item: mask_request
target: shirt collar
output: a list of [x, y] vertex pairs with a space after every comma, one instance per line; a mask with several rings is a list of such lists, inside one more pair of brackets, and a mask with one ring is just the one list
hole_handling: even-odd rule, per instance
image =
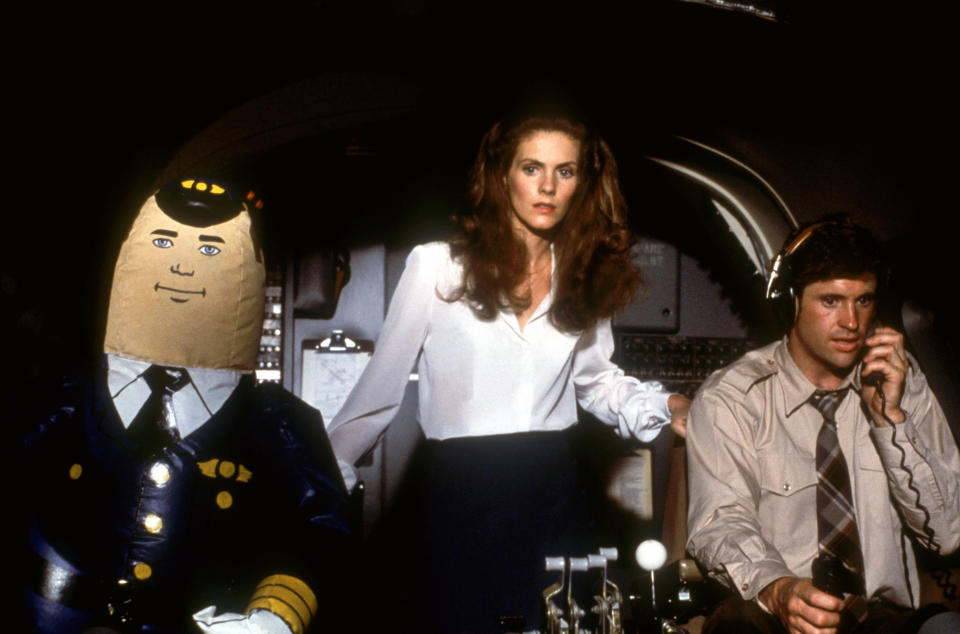
[[549, 311], [552, 306], [557, 280], [556, 261], [553, 241], [549, 245], [551, 260], [551, 283], [547, 294], [533, 313], [528, 321], [528, 324], [542, 317]]
[[523, 330], [521, 330], [517, 316], [512, 310], [501, 310], [498, 317], [512, 329], [518, 336], [523, 337], [526, 330], [534, 322], [538, 320], [548, 313], [553, 303], [557, 280], [556, 261], [554, 249], [554, 244], [551, 242], [549, 246], [551, 259], [551, 283], [547, 294], [536, 308], [528, 320]]
[[[192, 382], [175, 393], [172, 400], [181, 437], [185, 437], [204, 423], [221, 408], [237, 386], [244, 372], [236, 370], [199, 368], [186, 368]], [[128, 427], [150, 395], [150, 389], [141, 375], [152, 363], [107, 353], [107, 382], [110, 395], [124, 427]]]
[[[818, 388], [803, 374], [790, 355], [787, 345], [788, 339], [785, 335], [773, 353], [779, 372], [780, 382], [784, 395], [785, 414], [789, 417], [802, 405], [809, 399]], [[851, 371], [836, 389], [841, 390], [849, 387], [855, 372]]]

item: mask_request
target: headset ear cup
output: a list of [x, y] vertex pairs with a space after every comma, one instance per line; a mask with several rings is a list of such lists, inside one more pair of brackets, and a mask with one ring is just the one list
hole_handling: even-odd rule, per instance
[[774, 259], [771, 267], [770, 280], [768, 286], [767, 299], [773, 301], [773, 310], [784, 332], [789, 331], [793, 326], [799, 314], [799, 298], [794, 292], [794, 288], [790, 261], [793, 254], [814, 232], [824, 225], [835, 224], [831, 219], [815, 223], [801, 230], [791, 239], [784, 246]]
[[786, 333], [792, 328], [798, 314], [799, 302], [790, 288], [782, 289], [780, 296], [775, 298], [771, 299], [771, 307], [778, 326], [781, 333]]
[[781, 332], [787, 332], [792, 328], [798, 313], [798, 303], [793, 290], [791, 279], [791, 272], [789, 264], [789, 254], [782, 251], [778, 255], [774, 263], [770, 282], [768, 286], [767, 298], [771, 303], [771, 307], [774, 317]]

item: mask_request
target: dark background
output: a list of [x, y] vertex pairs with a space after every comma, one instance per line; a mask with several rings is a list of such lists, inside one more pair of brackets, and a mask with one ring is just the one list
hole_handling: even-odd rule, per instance
[[[952, 183], [956, 140], [955, 53], [946, 33], [948, 19], [926, 7], [896, 13], [858, 2], [839, 10], [826, 3], [765, 2], [779, 22], [679, 1], [518, 4], [491, 2], [455, 9], [439, 2], [411, 0], [341, 4], [318, 2], [263, 6], [146, 4], [129, 13], [41, 7], [8, 16], [7, 131], [6, 225], [0, 282], [8, 356], [3, 382], [32, 378], [64, 360], [99, 353], [112, 263], [127, 224], [180, 147], [236, 107], [310, 77], [396, 77], [413, 90], [413, 107], [401, 116], [295, 142], [237, 162], [225, 170], [248, 180], [264, 196], [268, 256], [323, 242], [415, 239], [445, 230], [445, 216], [460, 206], [465, 174], [483, 131], [520, 96], [542, 88], [577, 103], [610, 142], [626, 176], [642, 159], [647, 134], [679, 133], [710, 141], [753, 166], [777, 189], [802, 221], [836, 210], [848, 210], [889, 242], [900, 272], [926, 301], [942, 309], [951, 298], [956, 206]], [[638, 230], [680, 241], [688, 228], [673, 222], [667, 210], [643, 209], [636, 182], [623, 178]]]

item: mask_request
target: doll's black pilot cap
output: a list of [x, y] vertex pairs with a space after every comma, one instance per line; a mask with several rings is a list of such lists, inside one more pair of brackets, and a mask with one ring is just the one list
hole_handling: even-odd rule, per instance
[[[156, 203], [164, 213], [175, 221], [194, 227], [207, 227], [225, 222], [237, 216], [244, 208], [244, 200], [238, 196], [227, 185], [207, 179], [197, 178], [190, 178], [170, 183], [159, 190], [156, 195]], [[252, 199], [249, 203], [255, 203]]]

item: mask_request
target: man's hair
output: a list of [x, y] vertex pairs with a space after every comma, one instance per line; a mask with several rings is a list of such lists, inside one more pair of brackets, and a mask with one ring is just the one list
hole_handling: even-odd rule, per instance
[[800, 297], [805, 286], [815, 282], [841, 278], [851, 279], [870, 273], [875, 275], [879, 284], [884, 283], [886, 266], [879, 243], [870, 232], [843, 215], [830, 215], [806, 227], [815, 227], [807, 238], [788, 256], [789, 284], [796, 296]]

